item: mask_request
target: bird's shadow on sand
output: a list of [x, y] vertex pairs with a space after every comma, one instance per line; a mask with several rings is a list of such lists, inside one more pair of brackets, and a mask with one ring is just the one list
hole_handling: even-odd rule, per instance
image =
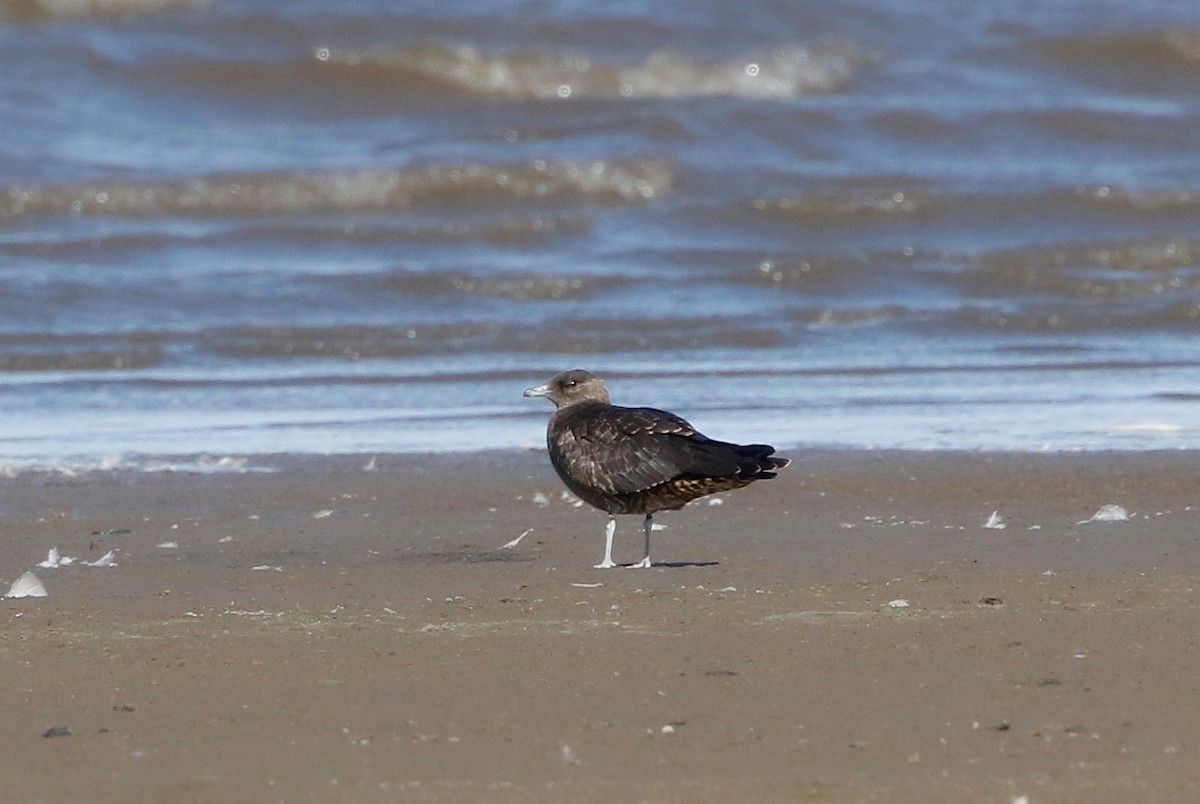
[[672, 569], [706, 567], [717, 566], [721, 563], [717, 561], [678, 561], [672, 562], [669, 561], [665, 562], [656, 562], [652, 564], [653, 568], [668, 568]]

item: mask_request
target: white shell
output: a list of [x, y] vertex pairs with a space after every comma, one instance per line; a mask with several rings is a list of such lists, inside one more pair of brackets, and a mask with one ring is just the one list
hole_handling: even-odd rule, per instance
[[27, 571], [17, 579], [13, 583], [5, 598], [46, 597], [48, 593], [41, 580], [32, 571]]

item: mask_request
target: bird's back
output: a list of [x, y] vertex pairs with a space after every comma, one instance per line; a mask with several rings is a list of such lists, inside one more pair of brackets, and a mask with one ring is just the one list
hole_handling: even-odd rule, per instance
[[652, 408], [625, 408], [596, 401], [561, 408], [551, 417], [547, 439], [552, 464], [568, 488], [586, 502], [611, 513], [644, 513], [678, 508], [698, 497], [744, 486], [756, 480], [775, 477], [775, 470], [787, 465], [788, 460], [771, 456], [775, 449], [768, 445], [740, 445], [708, 439], [679, 416]]

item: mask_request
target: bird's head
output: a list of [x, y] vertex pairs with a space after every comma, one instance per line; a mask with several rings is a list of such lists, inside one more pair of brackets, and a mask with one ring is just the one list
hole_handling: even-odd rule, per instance
[[527, 397], [546, 397], [560, 408], [584, 402], [596, 402], [608, 404], [610, 400], [604, 381], [586, 370], [574, 369], [557, 374], [544, 384], [526, 389], [523, 395]]

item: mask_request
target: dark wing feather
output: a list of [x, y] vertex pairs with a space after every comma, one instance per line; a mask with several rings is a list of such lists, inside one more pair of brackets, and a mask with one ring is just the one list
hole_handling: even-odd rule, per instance
[[562, 468], [578, 483], [606, 494], [627, 494], [646, 490], [680, 477], [721, 477], [742, 474], [754, 475], [761, 470], [759, 457], [772, 448], [759, 445], [745, 447], [712, 440], [698, 433], [688, 422], [673, 414], [651, 408], [628, 408], [606, 406], [565, 416], [557, 438]]

